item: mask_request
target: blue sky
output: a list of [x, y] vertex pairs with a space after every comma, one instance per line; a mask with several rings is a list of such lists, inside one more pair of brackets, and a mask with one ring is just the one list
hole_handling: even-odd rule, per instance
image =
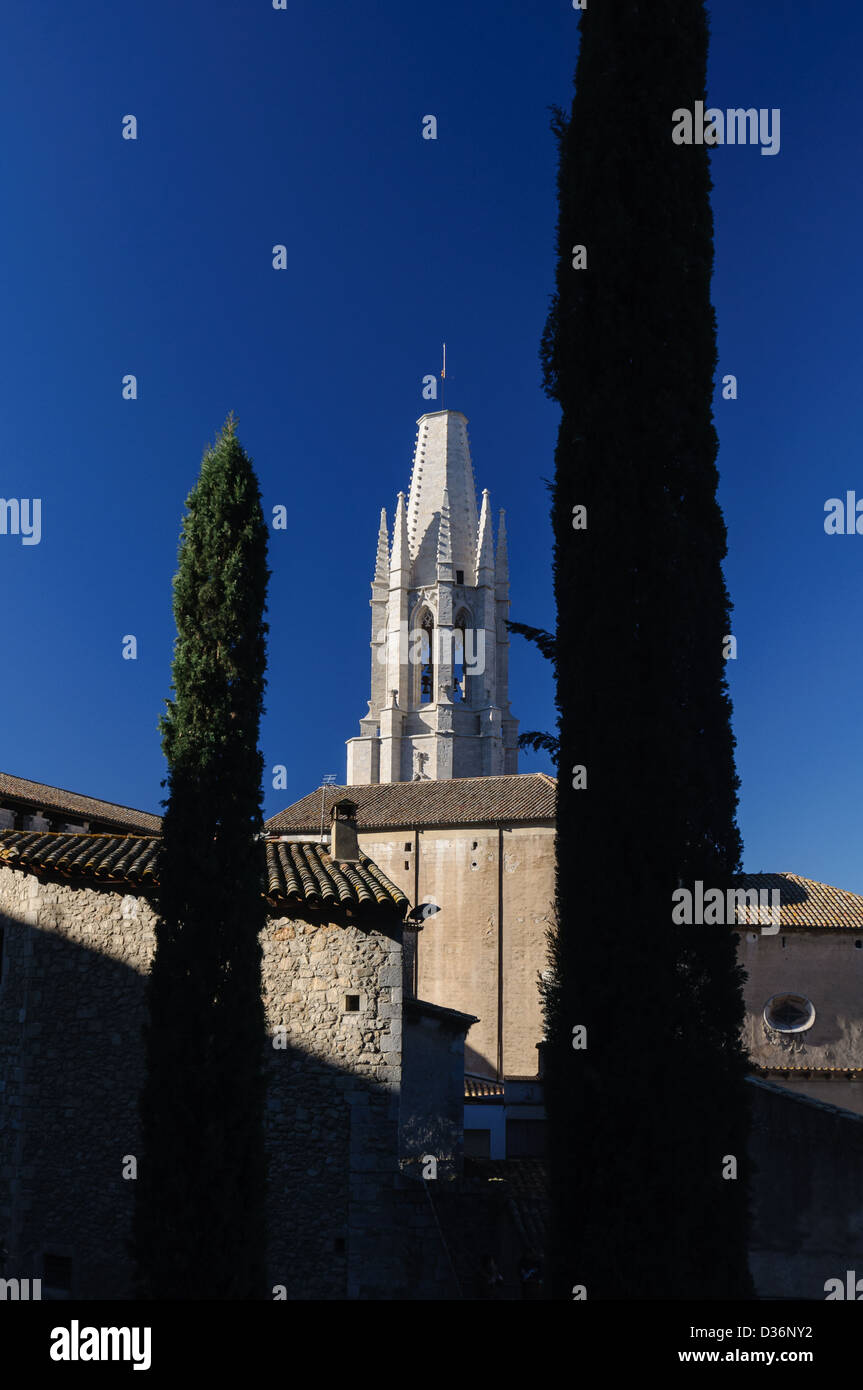
[[[266, 791], [268, 815], [345, 768], [345, 747], [368, 701], [369, 592], [379, 511], [407, 484], [423, 374], [438, 371], [441, 340], [448, 341], [448, 404], [468, 415], [477, 483], [507, 510], [515, 619], [552, 626], [548, 495], [558, 410], [541, 394], [537, 347], [553, 282], [556, 156], [547, 107], [570, 102], [578, 19], [568, 0], [304, 5], [275, 12], [268, 0], [70, 6], [50, 1], [7, 11], [2, 25], [2, 339], [0, 496], [43, 499], [43, 538], [37, 547], [0, 535], [4, 629], [0, 768], [18, 775], [158, 811], [163, 764], [156, 724], [169, 688], [173, 628], [170, 588], [182, 510], [205, 447], [231, 408], [258, 471], [266, 506], [287, 505], [289, 530], [272, 534], [269, 686], [262, 742], [267, 764], [288, 766], [288, 792]], [[860, 450], [861, 395], [858, 62], [863, 27], [856, 4], [833, 4], [822, 14], [759, 0], [715, 5], [708, 96], [713, 105], [781, 108], [781, 153], [726, 146], [713, 153], [719, 372], [738, 375], [739, 400], [715, 402], [738, 660], [730, 664], [747, 870], [791, 870], [863, 893], [860, 583], [863, 537], [824, 535], [824, 500], [863, 486]], [[512, 655], [512, 705], [524, 728], [551, 728], [554, 718], [551, 673], [536, 651], [516, 640]], [[440, 122], [437, 142], [421, 140], [421, 118], [431, 112]], [[123, 374], [138, 376], [139, 400], [121, 400]], [[272, 270], [273, 244], [288, 246], [289, 270]], [[137, 635], [139, 660], [122, 660], [122, 637]], [[138, 141], [121, 139], [123, 116], [139, 120]], [[522, 770], [551, 769], [546, 759], [526, 753]]]

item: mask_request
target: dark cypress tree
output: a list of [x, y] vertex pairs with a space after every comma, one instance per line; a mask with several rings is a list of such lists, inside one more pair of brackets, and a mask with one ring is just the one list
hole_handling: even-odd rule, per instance
[[713, 254], [708, 151], [672, 142], [673, 112], [705, 98], [708, 28], [702, 0], [593, 0], [583, 15], [572, 111], [554, 118], [560, 146], [557, 286], [543, 344], [546, 390], [562, 407], [553, 495], [554, 575], [558, 622], [555, 652], [560, 741], [557, 926], [552, 939], [552, 980], [546, 994], [554, 1294], [567, 1299], [582, 1284], [588, 1298], [722, 1298], [748, 1295], [745, 1055], [739, 1038], [744, 1006], [733, 932], [726, 926], [673, 925], [672, 895], [679, 885], [725, 888], [740, 862], [734, 746], [723, 653], [731, 610], [721, 567], [727, 539], [718, 503], [712, 400], [716, 355], [710, 288]]
[[147, 1073], [141, 1101], [142, 1145], [134, 1231], [140, 1296], [161, 1299], [242, 1299], [264, 1297], [264, 1228], [265, 1168], [262, 1061], [265, 1036], [259, 934], [264, 925], [261, 787], [263, 764], [257, 741], [265, 680], [267, 534], [256, 476], [229, 419], [214, 446], [205, 453], [198, 482], [187, 500], [173, 594], [177, 631], [173, 667], [173, 697], [161, 725], [168, 772], [155, 955], [148, 984]]

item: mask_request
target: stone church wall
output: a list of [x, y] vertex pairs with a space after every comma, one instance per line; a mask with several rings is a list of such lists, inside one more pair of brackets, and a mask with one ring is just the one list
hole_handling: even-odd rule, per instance
[[[480, 1020], [470, 1030], [464, 1052], [467, 1071], [495, 1077], [498, 1067], [499, 967], [503, 969], [503, 1073], [511, 1077], [537, 1075], [537, 1046], [544, 1032], [537, 976], [547, 968], [547, 935], [554, 895], [554, 829], [549, 826], [518, 826], [509, 828], [462, 826], [416, 832], [411, 829], [360, 832], [360, 846], [414, 902], [436, 902], [443, 910], [426, 919], [419, 934], [417, 995], [430, 1002], [474, 1015]], [[502, 920], [502, 954], [498, 936]]]

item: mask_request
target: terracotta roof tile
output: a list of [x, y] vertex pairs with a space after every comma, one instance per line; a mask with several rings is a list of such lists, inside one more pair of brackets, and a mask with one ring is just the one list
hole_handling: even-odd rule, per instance
[[[0, 829], [0, 865], [73, 879], [121, 883], [155, 889], [158, 885], [158, 865], [161, 841], [158, 837], [118, 836], [81, 833], [26, 832]], [[365, 856], [355, 864], [334, 862], [324, 845], [266, 842], [267, 877], [265, 897], [273, 908], [303, 904], [312, 910], [335, 906], [353, 909], [380, 906], [402, 914], [408, 903], [407, 897]]]
[[464, 1081], [464, 1093], [465, 1099], [498, 1098], [503, 1099], [505, 1090], [503, 1082], [466, 1073]]
[[[845, 929], [863, 931], [863, 896], [790, 873], [743, 874], [735, 879], [735, 884], [744, 888], [769, 891], [778, 889], [780, 906], [779, 919], [780, 930], [799, 928]], [[746, 925], [741, 917], [739, 925]]]
[[160, 841], [154, 837], [119, 836], [77, 833], [27, 832], [1, 830], [0, 835], [0, 864], [37, 872], [54, 873], [71, 878], [90, 879], [154, 886], [157, 882], [157, 860]]
[[[348, 798], [357, 804], [357, 823], [360, 831], [409, 825], [420, 826], [478, 825], [483, 823], [553, 821], [555, 816], [556, 781], [546, 774], [537, 773], [390, 783], [350, 786], [329, 786], [323, 789], [324, 825], [329, 824], [331, 810], [336, 801]], [[321, 791], [320, 787], [267, 821], [267, 829], [272, 833], [309, 833], [321, 829]]]
[[159, 831], [161, 824], [159, 816], [116, 804], [84, 796], [55, 787], [41, 784], [0, 772], [0, 805], [7, 799], [22, 802], [34, 810], [41, 810], [49, 814], [58, 813], [71, 820], [95, 820], [115, 826], [121, 830], [137, 830], [154, 833]]
[[274, 904], [303, 902], [312, 907], [332, 904], [354, 907], [377, 905], [397, 909], [406, 908], [409, 900], [368, 857], [363, 856], [356, 864], [333, 861], [325, 846], [311, 843], [271, 841], [266, 844], [267, 866], [267, 896]]

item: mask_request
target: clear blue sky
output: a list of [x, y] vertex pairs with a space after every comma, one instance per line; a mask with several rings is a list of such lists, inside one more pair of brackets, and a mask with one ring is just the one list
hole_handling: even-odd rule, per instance
[[[541, 394], [537, 349], [553, 279], [556, 154], [546, 108], [570, 100], [578, 19], [568, 0], [349, 4], [224, 0], [48, 3], [8, 8], [2, 23], [2, 456], [0, 496], [42, 498], [43, 538], [37, 547], [0, 535], [0, 591], [3, 599], [2, 770], [157, 811], [163, 767], [156, 722], [169, 688], [173, 627], [170, 587], [183, 504], [206, 446], [231, 408], [259, 473], [266, 506], [287, 505], [290, 529], [272, 534], [269, 689], [262, 738], [267, 765], [287, 764], [288, 793], [266, 792], [268, 815], [345, 768], [345, 747], [368, 701], [369, 592], [379, 511], [407, 484], [423, 374], [438, 370], [441, 340], [448, 341], [449, 404], [469, 416], [476, 479], [508, 513], [514, 618], [552, 626], [548, 494], [558, 412]], [[728, 0], [715, 7], [708, 97], [714, 105], [781, 108], [781, 153], [722, 146], [713, 153], [720, 372], [739, 376], [739, 400], [716, 404], [738, 661], [731, 664], [747, 870], [790, 870], [863, 892], [860, 580], [863, 538], [824, 535], [824, 500], [862, 487], [859, 58], [863, 21], [850, 0], [817, 11], [767, 0]], [[511, 701], [524, 729], [552, 727], [551, 674], [537, 652], [514, 642]], [[273, 244], [288, 245], [290, 270], [271, 269]], [[139, 400], [121, 400], [123, 374], [138, 375]], [[421, 117], [438, 116], [439, 140], [421, 140]], [[138, 141], [121, 139], [122, 116], [138, 118]], [[140, 642], [137, 662], [120, 658], [126, 633]], [[551, 769], [543, 757], [524, 755], [522, 770]]]

